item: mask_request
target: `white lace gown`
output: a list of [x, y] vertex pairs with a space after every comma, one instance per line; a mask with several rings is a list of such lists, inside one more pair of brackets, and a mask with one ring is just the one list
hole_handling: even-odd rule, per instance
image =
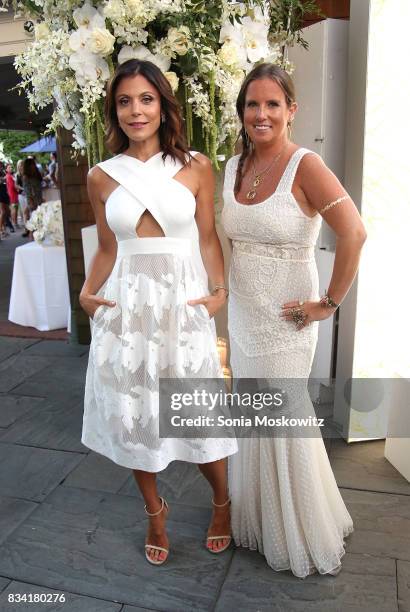
[[[119, 185], [108, 198], [105, 208], [107, 222], [117, 238], [117, 259], [104, 289], [104, 298], [117, 302], [115, 307], [98, 306], [92, 322], [92, 336], [86, 380], [82, 437], [82, 444], [125, 467], [152, 472], [162, 471], [173, 459], [202, 464], [226, 457], [238, 451], [236, 439], [193, 439], [159, 438], [159, 378], [210, 377], [223, 378], [216, 346], [215, 327], [205, 306], [189, 306], [186, 301], [208, 294], [208, 289], [194, 255], [198, 253], [198, 233], [194, 217], [196, 204], [193, 194], [173, 176], [183, 167], [181, 163], [168, 157], [164, 161], [160, 152], [144, 162], [123, 153], [98, 165]], [[140, 238], [136, 234], [137, 222], [147, 208], [163, 229], [165, 237]]]
[[[298, 165], [303, 156], [311, 151], [300, 148], [293, 154], [274, 194], [258, 205], [241, 205], [235, 198], [233, 191], [239, 155], [228, 160], [225, 174], [222, 222], [227, 236], [232, 239], [233, 250], [230, 270], [229, 327], [233, 378], [309, 378], [317, 340], [318, 322], [296, 332], [295, 325], [279, 317], [281, 305], [292, 300], [318, 300], [318, 275], [314, 257], [314, 248], [320, 229], [321, 217], [318, 213], [312, 219], [303, 213], [291, 192]], [[229, 483], [232, 502], [232, 530], [236, 544], [260, 551], [274, 570], [290, 570], [299, 578], [315, 572], [336, 574], [340, 570], [345, 538], [353, 529], [352, 521], [337, 487], [320, 431], [318, 437], [292, 438], [246, 438], [238, 440], [239, 452], [229, 460]], [[314, 416], [313, 407], [309, 399], [308, 411]]]

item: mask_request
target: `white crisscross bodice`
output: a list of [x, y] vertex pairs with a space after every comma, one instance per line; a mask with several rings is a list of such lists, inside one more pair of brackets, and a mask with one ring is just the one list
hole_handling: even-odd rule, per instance
[[[161, 227], [166, 238], [191, 238], [198, 235], [194, 216], [196, 205], [195, 197], [189, 189], [174, 177], [183, 167], [181, 162], [173, 159], [168, 156], [163, 160], [161, 151], [144, 162], [126, 154], [120, 154], [97, 165], [119, 184], [106, 200], [106, 216], [108, 225], [115, 234], [118, 242], [132, 238], [137, 238], [136, 229], [138, 221], [143, 213], [148, 210]], [[192, 156], [197, 153], [192, 151]]]

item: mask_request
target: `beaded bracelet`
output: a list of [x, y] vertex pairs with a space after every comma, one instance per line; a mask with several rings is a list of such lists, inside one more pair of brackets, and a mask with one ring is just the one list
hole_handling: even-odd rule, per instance
[[340, 304], [335, 303], [333, 299], [325, 292], [325, 295], [320, 298], [320, 302], [323, 307], [326, 307], [339, 308]]

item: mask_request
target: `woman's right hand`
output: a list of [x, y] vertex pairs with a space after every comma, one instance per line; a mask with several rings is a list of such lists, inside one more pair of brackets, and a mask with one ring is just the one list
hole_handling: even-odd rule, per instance
[[79, 300], [81, 306], [88, 316], [93, 319], [95, 313], [98, 307], [102, 305], [105, 305], [112, 308], [116, 305], [116, 302], [104, 299], [96, 295], [90, 294], [84, 294], [80, 293]]

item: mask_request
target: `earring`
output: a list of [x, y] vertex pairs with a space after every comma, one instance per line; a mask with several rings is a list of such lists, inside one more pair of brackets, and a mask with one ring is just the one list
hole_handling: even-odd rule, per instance
[[287, 125], [288, 133], [289, 140], [291, 138], [292, 134], [292, 124], [293, 118], [292, 118], [288, 121]]
[[165, 117], [164, 113], [161, 113], [161, 123], [164, 123], [165, 121]]

